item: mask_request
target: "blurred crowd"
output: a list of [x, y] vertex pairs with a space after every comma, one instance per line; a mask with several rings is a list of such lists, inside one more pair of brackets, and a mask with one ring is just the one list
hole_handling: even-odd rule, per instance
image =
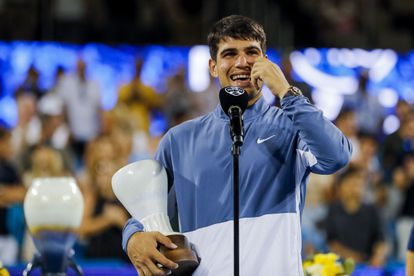
[[86, 77], [86, 63], [80, 58], [77, 63], [75, 72], [66, 72], [60, 67], [56, 68], [55, 82], [46, 92], [40, 89], [38, 83], [40, 73], [33, 65], [29, 69], [25, 79], [14, 92], [18, 113], [18, 122], [11, 130], [0, 126], [0, 260], [6, 265], [30, 260], [35, 250], [24, 223], [22, 204], [26, 191], [34, 178], [42, 177], [75, 176], [85, 199], [84, 217], [78, 233], [80, 237], [77, 252], [79, 256], [87, 258], [117, 258], [126, 261], [126, 257], [121, 248], [121, 235], [122, 229], [129, 215], [116, 198], [112, 191], [111, 184], [112, 175], [121, 167], [131, 162], [152, 157], [162, 136], [167, 129], [184, 121], [212, 110], [217, 106], [217, 89], [212, 78], [210, 86], [204, 91], [195, 93], [188, 88], [185, 68], [179, 68], [168, 82], [166, 91], [160, 94], [142, 82], [140, 77], [143, 64], [141, 59], [136, 59], [134, 76], [131, 81], [120, 86], [116, 105], [110, 110], [104, 110], [101, 106], [101, 89], [95, 81]]
[[[67, 72], [62, 68], [56, 68], [55, 82], [46, 92], [39, 88], [38, 81], [40, 73], [34, 66], [30, 67], [25, 80], [19, 85], [14, 94], [18, 109], [18, 123], [11, 129], [0, 127], [0, 259], [6, 266], [30, 260], [35, 250], [24, 222], [22, 203], [26, 191], [35, 177], [72, 176], [76, 178], [85, 200], [84, 216], [78, 234], [77, 255], [83, 258], [105, 258], [127, 260], [121, 248], [121, 235], [123, 226], [129, 215], [113, 194], [111, 186], [111, 177], [119, 168], [133, 161], [152, 157], [159, 141], [168, 129], [182, 122], [213, 110], [218, 104], [218, 88], [213, 78], [205, 91], [194, 93], [187, 85], [186, 68], [179, 68], [168, 81], [165, 93], [158, 93], [151, 87], [144, 84], [140, 78], [143, 61], [136, 58], [134, 78], [119, 87], [117, 103], [111, 110], [104, 110], [101, 106], [101, 87], [92, 79], [86, 78], [86, 62], [79, 58], [75, 72]], [[383, 134], [382, 125], [386, 113], [373, 91], [369, 91], [367, 72], [361, 70], [358, 92], [345, 98], [343, 108], [334, 122], [352, 142], [354, 149], [351, 162], [348, 167], [333, 175], [311, 175], [303, 215], [303, 240], [304, 256], [319, 252], [333, 251], [344, 257], [351, 257], [358, 262], [382, 267], [389, 260], [404, 260], [406, 246], [411, 227], [414, 222], [414, 107], [403, 100], [398, 101], [395, 114], [401, 122], [397, 131], [388, 135]], [[289, 63], [281, 64], [289, 80], [293, 83]], [[310, 89], [303, 83], [296, 83], [310, 97]]]
[[368, 75], [366, 71], [361, 71], [358, 90], [355, 94], [345, 97], [343, 108], [334, 122], [350, 140], [353, 146], [353, 152], [350, 163], [347, 167], [333, 175], [317, 175], [311, 174], [303, 217], [303, 232], [304, 254], [308, 255], [317, 252], [333, 251], [343, 257], [351, 257], [359, 263], [365, 263], [379, 267], [383, 266], [389, 261], [404, 261], [411, 228], [414, 222], [414, 107], [403, 100], [399, 100], [395, 110], [395, 114], [401, 123], [395, 132], [387, 135], [383, 133], [382, 127], [386, 111], [372, 91], [368, 90]]

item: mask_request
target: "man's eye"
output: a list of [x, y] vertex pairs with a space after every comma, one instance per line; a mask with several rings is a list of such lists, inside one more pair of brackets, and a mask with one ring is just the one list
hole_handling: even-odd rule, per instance
[[227, 52], [222, 56], [227, 57], [231, 57], [235, 55], [235, 53], [233, 52]]
[[248, 55], [258, 55], [259, 54], [258, 51], [248, 51]]

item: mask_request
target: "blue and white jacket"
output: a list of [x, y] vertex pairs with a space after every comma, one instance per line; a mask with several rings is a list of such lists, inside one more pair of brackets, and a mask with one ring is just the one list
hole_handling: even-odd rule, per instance
[[[315, 107], [303, 96], [289, 96], [282, 99], [281, 108], [268, 106], [262, 97], [243, 114], [245, 134], [240, 157], [240, 272], [242, 276], [259, 275], [269, 275], [294, 276], [303, 275], [301, 261], [301, 213], [304, 206], [307, 180], [310, 172], [321, 174], [331, 174], [346, 165], [351, 155], [351, 145], [347, 138]], [[202, 260], [194, 275], [233, 275], [233, 214], [232, 175], [233, 159], [231, 153], [232, 142], [229, 133], [229, 119], [219, 105], [213, 112], [170, 129], [161, 141], [155, 158], [166, 168], [173, 186], [170, 192], [178, 210], [180, 229], [196, 247]], [[130, 236], [137, 231], [143, 231], [142, 224], [132, 218], [124, 228], [123, 239], [124, 251]]]

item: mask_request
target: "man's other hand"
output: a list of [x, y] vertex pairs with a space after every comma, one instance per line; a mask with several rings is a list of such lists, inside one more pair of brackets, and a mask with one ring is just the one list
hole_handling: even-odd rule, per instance
[[168, 248], [173, 249], [178, 248], [170, 239], [159, 232], [153, 232], [138, 232], [132, 235], [128, 242], [127, 249], [127, 253], [130, 260], [137, 270], [140, 276], [166, 275], [165, 270], [158, 267], [158, 263], [168, 270], [171, 269], [176, 269], [178, 265], [167, 258], [157, 250], [158, 244], [162, 244]]

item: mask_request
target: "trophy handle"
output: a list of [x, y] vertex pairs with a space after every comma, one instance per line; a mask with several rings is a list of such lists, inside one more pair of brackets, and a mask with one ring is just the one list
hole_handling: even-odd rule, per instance
[[177, 249], [170, 249], [162, 245], [161, 244], [159, 249], [162, 254], [169, 259], [173, 261], [180, 266], [176, 269], [171, 270], [171, 275], [178, 276], [190, 276], [195, 271], [199, 264], [200, 260], [197, 254], [195, 249], [185, 236], [181, 234], [174, 234], [166, 236], [170, 238], [173, 243], [177, 245]]

